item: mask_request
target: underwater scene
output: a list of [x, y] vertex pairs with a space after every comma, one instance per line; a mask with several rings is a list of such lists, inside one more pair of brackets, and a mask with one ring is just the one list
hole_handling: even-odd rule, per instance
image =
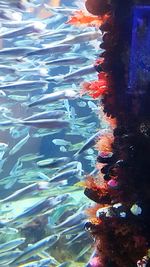
[[93, 202], [85, 196], [82, 185], [87, 174], [97, 172], [95, 165], [97, 152], [94, 147], [96, 138], [100, 134], [99, 130], [105, 131], [106, 125], [99, 120], [100, 110], [97, 104], [97, 100], [86, 94], [82, 88], [81, 83], [96, 79], [97, 75], [94, 65], [98, 52], [101, 35], [100, 30], [92, 25], [79, 27], [71, 21], [71, 15], [79, 9], [85, 9], [84, 2], [63, 0], [43, 0], [27, 1], [8, 0], [0, 2], [0, 103], [0, 209], [0, 266], [36, 267], [65, 266], [85, 266], [93, 250], [94, 241], [84, 228], [87, 218], [85, 211]]
[[148, 0], [0, 0], [0, 267], [150, 267], [150, 168], [150, 92], [149, 44], [150, 38], [150, 4]]

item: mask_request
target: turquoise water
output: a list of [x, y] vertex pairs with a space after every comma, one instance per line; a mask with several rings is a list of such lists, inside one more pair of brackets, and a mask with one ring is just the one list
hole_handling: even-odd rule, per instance
[[82, 82], [96, 79], [96, 73], [92, 65], [98, 54], [98, 44], [95, 27], [77, 27], [66, 23], [73, 12], [84, 7], [75, 1], [51, 1], [31, 1], [19, 4], [15, 1], [0, 1], [0, 21], [1, 25], [0, 36], [0, 154], [0, 203], [1, 207], [0, 216], [0, 266], [31, 266], [35, 267], [60, 266], [84, 266], [92, 253], [94, 242], [84, 229], [84, 224], [87, 219], [84, 211], [92, 204], [84, 195], [84, 190], [78, 183], [85, 180], [86, 175], [94, 170], [97, 153], [93, 146], [79, 152], [87, 140], [98, 131], [101, 126], [98, 116], [97, 101], [92, 99], [88, 96], [80, 94]]

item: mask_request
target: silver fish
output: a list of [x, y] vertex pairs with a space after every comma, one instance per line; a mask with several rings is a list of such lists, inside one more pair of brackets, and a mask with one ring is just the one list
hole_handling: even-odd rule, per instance
[[26, 209], [11, 220], [10, 222], [15, 221], [22, 219], [24, 219], [28, 217], [32, 217], [36, 215], [41, 213], [42, 212], [48, 210], [46, 209], [51, 209], [58, 205], [59, 204], [64, 201], [68, 198], [69, 194], [65, 194], [52, 198], [47, 198], [38, 202]]
[[16, 153], [26, 144], [30, 137], [29, 133], [22, 139], [9, 151], [9, 155], [14, 155]]
[[4, 9], [6, 10], [0, 10], [0, 18], [6, 20], [16, 20], [16, 22], [19, 18], [19, 21], [21, 17], [19, 13], [17, 12], [12, 11], [14, 12], [12, 12], [8, 10]]
[[7, 197], [1, 200], [0, 199], [0, 203], [10, 202], [11, 201], [15, 201], [19, 199], [21, 199], [25, 196], [28, 196], [30, 194], [35, 194], [33, 193], [38, 192], [44, 189], [48, 189], [48, 187], [49, 183], [47, 182], [41, 182], [37, 183], [34, 183], [20, 189], [16, 191]]
[[98, 111], [98, 107], [94, 102], [90, 101], [88, 101], [88, 105], [91, 110], [94, 111]]
[[107, 130], [101, 130], [99, 131], [90, 137], [81, 148], [80, 150], [75, 153], [77, 154], [74, 154], [75, 159], [77, 157], [85, 151], [95, 145], [99, 136], [103, 135], [106, 131]]
[[9, 266], [8, 263], [9, 264], [15, 259], [23, 252], [19, 250], [15, 250], [13, 251], [9, 251], [0, 253], [0, 266], [3, 267], [5, 266], [3, 265], [6, 264], [8, 265], [4, 265], [7, 267]]
[[28, 90], [31, 91], [37, 89], [42, 89], [43, 87], [47, 87], [48, 85], [49, 84], [45, 81], [17, 81], [19, 82], [9, 83], [4, 85], [0, 85], [0, 90], [5, 90], [3, 91], [9, 90], [7, 91], [14, 90], [20, 91], [24, 90]]
[[73, 178], [71, 177], [77, 175], [79, 171], [77, 170], [79, 169], [73, 169], [71, 170], [70, 170], [63, 172], [59, 174], [57, 174], [48, 180], [51, 182], [59, 182], [63, 180], [65, 180], [69, 178]]
[[57, 229], [58, 231], [58, 229], [60, 230], [70, 228], [73, 226], [80, 224], [82, 221], [86, 219], [86, 216], [84, 212], [80, 210], [78, 212], [70, 216], [64, 221], [59, 224], [52, 227], [53, 228], [56, 230]]
[[8, 38], [6, 39], [13, 38], [14, 38], [18, 36], [22, 36], [32, 33], [38, 33], [44, 30], [45, 28], [45, 24], [44, 24], [41, 22], [37, 21], [30, 25], [27, 25], [21, 28], [16, 30], [12, 30], [5, 33], [1, 33], [0, 35], [0, 39], [3, 38]]
[[63, 91], [58, 91], [50, 94], [46, 94], [41, 97], [35, 101], [30, 104], [29, 103], [29, 107], [31, 107], [39, 105], [43, 105], [51, 103], [57, 101], [61, 99], [73, 99], [77, 97], [77, 92], [68, 89]]
[[58, 173], [63, 171], [67, 169], [67, 170], [74, 167], [75, 168], [77, 168], [77, 166], [79, 162], [77, 161], [73, 161], [71, 162], [70, 162], [59, 168], [57, 172], [58, 172]]
[[[17, 47], [19, 48], [14, 47], [12, 48], [5, 48], [1, 50], [0, 51], [0, 58], [1, 56], [4, 57], [2, 56], [13, 57], [17, 57], [25, 55], [25, 54], [35, 50], [37, 50], [31, 47]], [[6, 68], [5, 69], [6, 71]]]
[[71, 142], [67, 141], [63, 139], [53, 139], [52, 142], [53, 143], [56, 145], [61, 146], [66, 146], [71, 145]]
[[60, 267], [70, 267], [71, 266], [71, 262], [69, 261], [65, 262], [64, 262], [57, 266]]
[[45, 65], [56, 65], [60, 66], [61, 65], [66, 66], [70, 65], [68, 66], [73, 65], [82, 64], [86, 63], [88, 59], [87, 58], [77, 57], [69, 57], [67, 58], [57, 59], [46, 62], [45, 61]]
[[47, 111], [39, 113], [36, 113], [28, 117], [23, 119], [25, 121], [35, 120], [44, 119], [55, 119], [63, 117], [65, 115], [65, 111], [61, 110], [56, 110], [52, 111]]
[[43, 128], [51, 129], [64, 128], [69, 127], [69, 122], [64, 120], [48, 119], [42, 120], [42, 119], [40, 120], [30, 120], [28, 121], [24, 120], [8, 121], [0, 122], [0, 127], [7, 127], [9, 128], [11, 126], [15, 126], [22, 125], [34, 127]]
[[58, 158], [50, 159], [52, 158], [43, 160], [37, 162], [38, 167], [43, 168], [57, 168], [65, 164], [70, 161], [69, 157], [60, 157], [62, 158]]
[[23, 243], [25, 242], [25, 238], [18, 238], [13, 240], [12, 240], [2, 244], [0, 244], [0, 253], [8, 251], [13, 249], [17, 247]]
[[3, 21], [2, 24], [3, 27], [11, 29], [9, 28], [19, 28], [25, 26], [30, 25], [34, 23], [33, 20], [26, 20], [28, 21], [24, 20], [20, 20], [22, 21]]
[[39, 252], [44, 250], [52, 246], [58, 241], [59, 237], [58, 235], [53, 235], [49, 236], [41, 240], [26, 248], [22, 254], [10, 264], [12, 264], [12, 266], [16, 266], [15, 264], [27, 259], [28, 259], [34, 255], [38, 254]]
[[41, 120], [33, 120], [27, 121], [23, 121], [19, 124], [22, 124], [26, 126], [31, 126], [41, 128], [54, 129], [61, 128], [59, 129], [69, 127], [69, 122], [64, 120], [48, 119], [43, 120], [45, 119]]
[[87, 244], [87, 245], [83, 247], [83, 248], [80, 252], [75, 259], [77, 262], [82, 256], [83, 258], [83, 254], [84, 255], [88, 252], [89, 252], [91, 248], [91, 244]]
[[62, 43], [73, 44], [84, 42], [88, 42], [96, 39], [96, 40], [101, 36], [99, 32], [98, 31], [96, 32], [92, 31], [90, 32], [86, 32], [79, 34], [75, 36], [68, 37], [60, 42], [62, 45]]
[[[50, 257], [41, 260], [29, 262], [22, 265], [22, 263], [20, 267], [45, 267], [56, 266], [56, 263], [58, 266], [58, 263], [54, 258], [49, 256], [50, 255], [46, 255]], [[44, 257], [44, 253], [39, 250], [39, 252], [37, 251], [38, 256], [39, 256], [43, 255]]]
[[89, 74], [96, 73], [95, 67], [92, 65], [87, 65], [89, 66], [85, 66], [73, 72], [69, 73], [65, 75], [55, 76], [51, 78], [46, 78], [47, 81], [54, 81], [58, 82], [60, 81], [67, 80], [67, 81], [71, 79], [72, 81], [77, 78], [77, 79], [79, 78], [83, 78], [81, 77]]
[[51, 54], [54, 53], [60, 53], [69, 51], [72, 48], [71, 45], [65, 44], [60, 45], [62, 44], [54, 46], [37, 49], [34, 51], [28, 52], [26, 55], [26, 57], [33, 56], [38, 56], [45, 55], [51, 53]]
[[57, 6], [59, 7], [53, 7], [47, 4], [44, 4], [45, 8], [49, 11], [53, 12], [55, 14], [62, 13], [64, 15], [65, 14], [70, 15], [72, 13], [78, 11], [76, 9], [72, 8]]
[[16, 71], [16, 69], [12, 67], [4, 65], [1, 64], [0, 67], [0, 73], [5, 74], [3, 73], [8, 74], [14, 74]]
[[83, 67], [78, 70], [75, 71], [71, 73], [65, 75], [64, 78], [64, 79], [68, 79], [82, 76], [87, 75], [93, 73], [97, 72], [96, 71], [94, 66], [93, 65], [90, 65]]
[[70, 240], [65, 244], [70, 245], [74, 244], [74, 242], [77, 242], [79, 238], [79, 243], [82, 239], [82, 242], [85, 237], [86, 241], [88, 239], [88, 235], [86, 231], [80, 231], [82, 232], [78, 232], [80, 233], [75, 236], [76, 237], [72, 236], [74, 237], [70, 239], [72, 240]]
[[0, 142], [0, 159], [1, 161], [8, 147], [8, 144], [4, 143], [5, 142]]

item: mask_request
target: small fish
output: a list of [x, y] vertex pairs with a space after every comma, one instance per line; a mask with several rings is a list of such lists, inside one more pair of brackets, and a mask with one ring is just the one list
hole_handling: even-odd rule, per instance
[[[9, 131], [13, 139], [16, 139], [24, 136], [28, 134], [28, 128], [27, 127], [17, 126], [15, 127], [11, 127]], [[7, 116], [8, 120], [9, 118], [10, 120], [10, 115], [9, 117]], [[14, 119], [15, 118], [11, 118], [13, 121]]]
[[65, 146], [60, 146], [59, 150], [62, 152], [66, 152], [67, 150]]
[[58, 81], [68, 80], [72, 79], [72, 81], [77, 78], [77, 79], [80, 78], [82, 79], [82, 75], [83, 76], [94, 73], [96, 72], [95, 67], [92, 65], [87, 65], [89, 66], [85, 66], [77, 70], [76, 70], [73, 72], [66, 74], [65, 75], [55, 76], [51, 78], [46, 78], [47, 81], [53, 81], [53, 80], [57, 82]]
[[71, 73], [65, 75], [64, 78], [65, 79], [80, 77], [81, 75], [81, 77], [85, 75], [92, 74], [90, 73], [95, 73], [95, 67], [93, 65], [89, 65], [84, 67], [83, 67]]
[[70, 44], [74, 44], [79, 43], [79, 44], [83, 42], [88, 42], [100, 38], [101, 35], [100, 34], [98, 31], [93, 31], [89, 32], [86, 32], [79, 34], [75, 36], [68, 37], [60, 42], [62, 45], [62, 43], [65, 44], [63, 43]]
[[70, 240], [65, 244], [70, 245], [74, 244], [74, 242], [78, 242], [78, 238], [79, 239], [79, 243], [82, 239], [82, 242], [85, 237], [87, 240], [88, 236], [86, 231], [80, 231], [82, 232], [78, 232], [80, 233], [75, 236], [76, 237], [72, 236], [74, 237], [70, 239], [72, 240]]
[[44, 88], [48, 86], [48, 83], [45, 81], [20, 81], [16, 82], [3, 85], [0, 85], [0, 90], [4, 90], [4, 91], [8, 90], [9, 91], [14, 90], [19, 91], [26, 90], [30, 91], [39, 89]]
[[48, 218], [48, 224], [52, 225], [51, 224], [51, 223], [54, 224], [62, 217], [60, 216], [64, 216], [62, 215], [66, 213], [64, 212], [70, 211], [75, 207], [75, 203], [67, 203], [65, 204], [64, 204], [60, 206], [55, 208]]
[[101, 130], [99, 131], [89, 138], [81, 148], [77, 153], [76, 151], [76, 154], [74, 154], [75, 159], [77, 157], [85, 151], [95, 145], [99, 136], [103, 135], [106, 131], [107, 130]]
[[27, 25], [19, 29], [15, 30], [13, 30], [3, 33], [0, 34], [0, 39], [5, 38], [9, 39], [10, 38], [14, 38], [18, 36], [22, 36], [32, 33], [38, 33], [44, 30], [45, 26], [46, 25], [41, 22], [38, 21], [31, 24], [32, 25]]
[[11, 156], [15, 154], [26, 144], [30, 137], [30, 136], [28, 133], [27, 136], [26, 136], [21, 140], [9, 151], [9, 155], [11, 155]]
[[44, 121], [44, 119], [42, 120], [37, 120], [23, 121], [20, 123], [26, 126], [38, 127], [39, 128], [55, 129], [60, 128], [60, 129], [63, 128], [69, 127], [69, 122], [64, 120], [47, 119], [45, 119]]
[[22, 68], [17, 68], [17, 74], [19, 75], [21, 75], [19, 74], [24, 75], [29, 73], [31, 75], [29, 76], [34, 75], [38, 75], [39, 77], [42, 76], [46, 76], [48, 75], [48, 71], [47, 68], [42, 67], [39, 67], [35, 68], [26, 68], [28, 69]]
[[75, 65], [82, 64], [86, 63], [88, 59], [87, 58], [77, 57], [72, 57], [68, 58], [65, 58], [52, 60], [44, 63], [46, 64], [44, 65], [56, 65], [60, 66], [61, 65], [66, 66]]
[[50, 235], [52, 236], [47, 236], [47, 237], [41, 240], [26, 248], [22, 254], [11, 263], [12, 265], [13, 266], [17, 266], [14, 264], [16, 264], [27, 259], [28, 259], [34, 255], [35, 255], [42, 251], [47, 249], [48, 248], [52, 246], [58, 241], [59, 237], [58, 235]]
[[4, 267], [4, 264], [8, 264], [5, 266], [8, 267], [10, 263], [18, 257], [23, 252], [19, 250], [12, 250], [14, 251], [9, 251], [0, 253], [0, 266], [3, 267]]
[[98, 107], [94, 102], [90, 101], [88, 101], [88, 105], [91, 110], [94, 111], [98, 111]]
[[[11, 11], [4, 9], [6, 10], [0, 10], [0, 18], [3, 20], [16, 20], [16, 21], [21, 19], [21, 18], [18, 12], [14, 12], [14, 9], [12, 13]], [[3, 6], [2, 8], [4, 8]]]
[[56, 230], [60, 229], [59, 230], [70, 228], [73, 226], [80, 224], [82, 221], [86, 219], [86, 215], [83, 211], [82, 209], [82, 212], [80, 208], [79, 211], [76, 213], [70, 216], [64, 221], [59, 224], [52, 227], [53, 228]]
[[79, 169], [74, 169], [70, 170], [67, 171], [63, 172], [62, 172], [59, 174], [57, 174], [48, 180], [52, 183], [53, 182], [59, 182], [63, 180], [67, 180], [67, 179], [72, 177], [73, 176], [77, 175], [79, 171], [77, 170]]
[[5, 151], [7, 149], [8, 145], [8, 144], [1, 142], [0, 143], [0, 151]]
[[37, 49], [33, 51], [29, 52], [25, 55], [26, 57], [33, 56], [38, 56], [45, 55], [51, 53], [51, 54], [56, 53], [60, 52], [59, 53], [70, 51], [69, 50], [72, 48], [71, 45], [65, 44], [60, 45], [62, 44], [54, 46], [52, 46], [43, 48]]
[[44, 189], [48, 189], [48, 187], [49, 183], [47, 182], [40, 182], [38, 183], [34, 183], [27, 186], [16, 191], [7, 197], [1, 200], [0, 199], [0, 203], [3, 203], [11, 201], [15, 201], [19, 199], [21, 199], [25, 196], [28, 196], [30, 194], [34, 194], [34, 193]]
[[59, 204], [64, 201], [68, 198], [69, 194], [64, 194], [53, 198], [49, 198], [43, 199], [39, 201], [31, 206], [27, 208], [22, 212], [12, 219], [10, 222], [17, 221], [21, 219], [21, 220], [26, 218], [35, 216], [36, 215], [41, 213], [42, 212], [47, 210], [48, 209], [52, 209]]
[[0, 122], [0, 127], [6, 127], [10, 128], [8, 127], [13, 126], [17, 125], [15, 126], [22, 125], [29, 126], [41, 128], [51, 129], [64, 128], [69, 127], [69, 122], [64, 120], [48, 119], [43, 119], [39, 120], [28, 120], [30, 121], [22, 120], [10, 121]]
[[[2, 56], [13, 57], [17, 57], [22, 56], [29, 52], [30, 50], [30, 52], [36, 49], [29, 47], [14, 47], [12, 48], [4, 48], [0, 50], [0, 58], [1, 56], [4, 57]], [[4, 68], [6, 69], [4, 70], [8, 72], [8, 69]], [[13, 72], [12, 71], [12, 70], [9, 69], [9, 71]]]
[[18, 102], [23, 102], [29, 100], [29, 95], [24, 96], [13, 94], [15, 95], [10, 94], [12, 95], [8, 95], [8, 99], [9, 98]]
[[88, 252], [90, 252], [91, 246], [91, 244], [87, 244], [80, 252], [77, 256], [76, 259], [77, 261], [82, 257]]
[[53, 139], [52, 142], [53, 143], [56, 145], [61, 146], [66, 146], [71, 145], [71, 142], [61, 139]]
[[[1, 142], [0, 143], [0, 160], [2, 161], [4, 155], [8, 147], [8, 144]], [[1, 163], [2, 163], [2, 162], [1, 161]]]
[[67, 7], [66, 6], [62, 7], [60, 6], [54, 7], [50, 5], [46, 4], [44, 4], [44, 7], [49, 11], [55, 13], [53, 14], [63, 13], [61, 14], [65, 15], [63, 14], [68, 15], [71, 13], [76, 11], [76, 9]]
[[63, 117], [65, 115], [65, 111], [59, 110], [56, 110], [52, 111], [47, 111], [39, 113], [36, 113], [28, 117], [23, 119], [25, 121], [35, 120], [46, 119], [55, 119]]
[[67, 170], [73, 167], [77, 168], [78, 162], [79, 161], [73, 161], [71, 162], [70, 162], [59, 168], [57, 172], [61, 172], [65, 170]]
[[77, 93], [75, 91], [67, 89], [67, 90], [62, 91], [58, 91], [50, 94], [46, 94], [30, 104], [29, 103], [29, 107], [31, 107], [39, 105], [43, 105], [51, 103], [57, 101], [61, 99], [73, 99], [77, 97]]
[[68, 148], [68, 151], [75, 151], [80, 149], [84, 144], [83, 140], [82, 142], [80, 142], [76, 144], [72, 144], [71, 147]]
[[13, 249], [17, 247], [25, 242], [25, 238], [19, 238], [12, 240], [5, 243], [0, 244], [0, 253], [8, 251]]
[[0, 90], [0, 97], [3, 97], [1, 98], [6, 97], [6, 93], [2, 90]]
[[[43, 260], [33, 261], [31, 263], [31, 261], [27, 263], [19, 265], [18, 267], [45, 267], [56, 266], [56, 263], [58, 266], [58, 262], [52, 257], [48, 257], [50, 258], [41, 259]], [[39, 251], [38, 256], [40, 253]]]
[[44, 155], [40, 155], [37, 153], [27, 153], [29, 154], [24, 154], [24, 155], [20, 157], [20, 161], [24, 162], [35, 161], [36, 160], [44, 157]]
[[37, 162], [38, 167], [45, 168], [58, 168], [63, 165], [70, 161], [69, 157], [62, 157], [60, 158], [48, 159], [40, 161]]
[[77, 224], [73, 225], [68, 228], [60, 230], [61, 231], [60, 234], [63, 235], [76, 235], [81, 231], [84, 229], [85, 221], [84, 219], [83, 221], [82, 221]]
[[25, 21], [27, 20], [23, 20], [19, 21], [3, 21], [2, 24], [3, 27], [11, 29], [9, 28], [19, 28], [23, 26], [26, 26], [30, 24], [30, 25], [34, 22], [32, 20], [30, 21], [31, 20]]
[[0, 64], [0, 74], [4, 75], [5, 72], [6, 76], [8, 74], [14, 74], [16, 71], [16, 69], [12, 67]]
[[[67, 261], [68, 262], [64, 262], [57, 266], [60, 267], [71, 267], [71, 262]], [[73, 266], [72, 265], [72, 267], [73, 267]]]
[[86, 107], [87, 103], [86, 105], [86, 102], [82, 101], [78, 102], [77, 101], [77, 105], [80, 107]]

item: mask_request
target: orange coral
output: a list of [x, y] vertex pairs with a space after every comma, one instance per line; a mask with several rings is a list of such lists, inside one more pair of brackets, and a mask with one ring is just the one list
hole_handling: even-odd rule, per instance
[[106, 122], [108, 122], [108, 124], [112, 127], [110, 128], [115, 129], [117, 125], [117, 119], [115, 118], [110, 117], [112, 116], [107, 116], [107, 114], [103, 114], [103, 117]]
[[85, 213], [89, 216], [91, 217], [95, 217], [97, 210], [101, 208], [103, 206], [100, 204], [95, 204], [95, 205], [91, 207], [86, 209]]
[[87, 92], [88, 92], [88, 94], [94, 98], [97, 98], [107, 93], [110, 89], [109, 82], [109, 78], [107, 74], [108, 73], [102, 72], [98, 74], [98, 80], [96, 81], [86, 82], [82, 83], [82, 88], [81, 93], [83, 94]]
[[89, 15], [88, 13], [88, 15], [82, 11], [76, 11], [66, 23], [71, 24], [78, 26], [82, 26], [80, 25], [87, 26], [95, 26], [93, 27], [97, 26], [100, 27], [103, 23], [107, 21], [107, 19], [111, 16], [107, 14], [106, 14], [102, 16], [97, 16]]
[[97, 150], [101, 152], [112, 152], [112, 145], [114, 141], [114, 137], [112, 133], [108, 133], [104, 136], [101, 136], [99, 140], [97, 141], [96, 146]]
[[91, 176], [88, 176], [85, 182], [86, 189], [87, 188], [93, 191], [94, 191], [101, 197], [106, 196], [108, 192], [108, 188], [107, 184], [104, 180], [99, 178], [97, 181]]

